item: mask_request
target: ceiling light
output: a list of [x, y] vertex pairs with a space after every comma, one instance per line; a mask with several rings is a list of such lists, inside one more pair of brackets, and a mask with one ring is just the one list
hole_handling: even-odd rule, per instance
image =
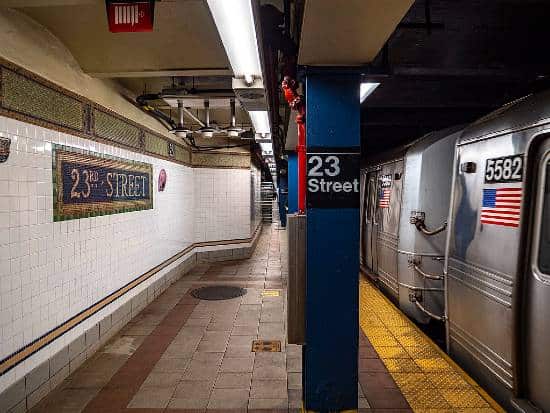
[[184, 121], [184, 114], [183, 101], [179, 100], [178, 101], [178, 109], [179, 121], [177, 126], [173, 129], [169, 131], [169, 132], [174, 134], [179, 137], [183, 138], [187, 137], [188, 134], [192, 132], [190, 129], [185, 126]]
[[196, 132], [201, 134], [202, 137], [207, 138], [212, 138], [214, 134], [217, 130], [213, 127], [210, 124], [210, 111], [209, 100], [205, 100], [204, 102], [205, 114], [206, 119], [205, 120], [205, 125], [196, 131]]
[[267, 111], [248, 111], [254, 129], [256, 133], [262, 134], [266, 134], [271, 133], [270, 127], [269, 116]]
[[262, 152], [263, 155], [268, 155], [272, 156], [273, 154], [273, 147], [271, 143], [261, 143], [258, 145], [260, 145]]
[[225, 130], [229, 138], [230, 137], [239, 137], [239, 135], [245, 130], [241, 128], [236, 126], [236, 104], [234, 99], [230, 99], [230, 126], [226, 129]]
[[226, 52], [231, 66], [235, 76], [251, 80], [255, 77], [262, 77], [261, 67], [258, 48], [251, 0], [207, 0], [208, 4]]
[[360, 88], [360, 103], [363, 103], [366, 98], [380, 85], [380, 83], [370, 82], [364, 82], [366, 83], [361, 83]]

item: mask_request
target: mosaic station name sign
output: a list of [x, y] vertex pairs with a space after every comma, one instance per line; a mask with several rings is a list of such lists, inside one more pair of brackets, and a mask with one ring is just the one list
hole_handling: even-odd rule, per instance
[[152, 165], [109, 156], [64, 146], [54, 145], [53, 152], [54, 213], [54, 221], [58, 221], [148, 209], [153, 208], [152, 171]]

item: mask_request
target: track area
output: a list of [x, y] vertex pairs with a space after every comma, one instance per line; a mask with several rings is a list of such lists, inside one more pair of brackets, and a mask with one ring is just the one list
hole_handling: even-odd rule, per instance
[[474, 381], [388, 300], [381, 292], [368, 281], [360, 280], [360, 303], [359, 312], [360, 326], [410, 406], [414, 412], [505, 412], [502, 408]]

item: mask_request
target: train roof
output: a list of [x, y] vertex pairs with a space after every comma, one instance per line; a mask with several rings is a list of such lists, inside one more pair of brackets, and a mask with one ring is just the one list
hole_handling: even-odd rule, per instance
[[465, 129], [458, 142], [459, 145], [473, 141], [483, 139], [542, 124], [550, 123], [550, 89], [543, 92], [526, 96], [509, 103], [474, 122]]
[[464, 129], [464, 125], [458, 125], [440, 130], [431, 132], [413, 141], [393, 149], [371, 157], [367, 157], [363, 166], [374, 166], [386, 163], [396, 159], [403, 158], [409, 149], [413, 148], [420, 145], [427, 147], [438, 141], [463, 129]]

